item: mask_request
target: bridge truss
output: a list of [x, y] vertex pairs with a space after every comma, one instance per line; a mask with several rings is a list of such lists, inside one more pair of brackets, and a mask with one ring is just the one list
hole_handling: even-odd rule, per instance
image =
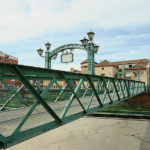
[[[142, 93], [146, 91], [145, 83], [144, 82], [129, 80], [108, 77], [104, 77], [95, 75], [84, 74], [80, 74], [62, 71], [19, 65], [10, 64], [6, 64], [0, 63], [0, 83], [7, 88], [6, 93], [10, 93], [8, 99], [4, 101], [0, 99], [1, 108], [0, 117], [0, 148], [7, 148], [16, 144], [45, 132], [51, 129], [55, 128], [96, 111], [98, 111], [103, 108], [120, 102]], [[7, 80], [16, 80], [22, 84], [15, 88], [10, 86], [7, 82]], [[30, 100], [28, 100], [21, 94], [23, 90], [32, 96]], [[19, 107], [14, 107], [12, 101], [19, 101]], [[54, 85], [57, 86], [57, 89], [53, 89]]]

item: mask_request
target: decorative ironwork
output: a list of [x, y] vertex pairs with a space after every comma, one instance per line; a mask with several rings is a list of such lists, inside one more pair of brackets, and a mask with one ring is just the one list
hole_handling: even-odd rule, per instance
[[[63, 45], [58, 47], [52, 51], [50, 51], [51, 44], [50, 43], [46, 43], [45, 45], [46, 47], [45, 56], [43, 56], [43, 51], [42, 49], [38, 49], [37, 51], [40, 57], [45, 57], [45, 68], [50, 69], [51, 69], [51, 61], [52, 59], [56, 59], [58, 53], [61, 52], [62, 52], [68, 49], [69, 50], [77, 49], [86, 50], [88, 55], [87, 60], [87, 73], [90, 74], [95, 74], [95, 55], [98, 51], [99, 50], [99, 46], [97, 44], [93, 43], [94, 33], [95, 35], [95, 33], [91, 31], [87, 33], [88, 37], [88, 39], [84, 38], [81, 40], [80, 40], [82, 44], [83, 45], [77, 44], [69, 44]], [[70, 62], [72, 62], [71, 60]]]
[[80, 44], [65, 44], [67, 45], [63, 45], [58, 47], [52, 51], [51, 50], [50, 57], [52, 57], [56, 54], [65, 50], [70, 49], [77, 49], [86, 50], [84, 46]]

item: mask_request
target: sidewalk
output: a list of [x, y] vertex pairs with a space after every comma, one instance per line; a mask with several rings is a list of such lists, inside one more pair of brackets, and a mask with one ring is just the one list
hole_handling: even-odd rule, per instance
[[80, 119], [79, 119], [70, 123], [55, 129], [21, 143], [10, 148], [7, 150], [128, 150], [149, 150], [150, 146], [150, 120], [138, 119], [129, 119], [111, 118], [89, 117], [85, 117]]

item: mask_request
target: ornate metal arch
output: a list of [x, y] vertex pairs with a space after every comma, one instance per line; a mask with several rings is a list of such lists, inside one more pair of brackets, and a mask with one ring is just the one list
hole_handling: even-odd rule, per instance
[[50, 56], [51, 58], [58, 53], [67, 49], [79, 49], [86, 50], [87, 51], [85, 47], [83, 45], [79, 44], [65, 44], [67, 45], [63, 45], [56, 48], [52, 51], [51, 50]]

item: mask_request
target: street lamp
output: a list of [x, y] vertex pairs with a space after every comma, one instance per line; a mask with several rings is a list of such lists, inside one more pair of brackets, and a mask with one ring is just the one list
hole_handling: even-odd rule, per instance
[[51, 45], [48, 41], [45, 45], [47, 50], [49, 50], [51, 46]]
[[99, 46], [95, 44], [94, 47], [95, 53], [97, 53], [99, 49]]
[[87, 33], [88, 37], [88, 39], [84, 37], [82, 40], [80, 40], [82, 44], [85, 48], [87, 51], [88, 55], [87, 64], [88, 62], [87, 67], [87, 73], [90, 74], [95, 74], [95, 53], [97, 53], [99, 49], [99, 46], [97, 44], [93, 43], [93, 40], [95, 33], [91, 31]]
[[95, 33], [91, 31], [87, 33], [89, 40], [91, 40], [92, 41], [94, 37], [94, 35]]
[[86, 46], [89, 40], [84, 37], [84, 38], [80, 40], [83, 46]]
[[45, 58], [45, 66], [48, 70], [49, 69], [51, 68], [51, 64], [50, 51], [49, 52], [51, 45], [48, 41], [45, 45], [46, 49], [45, 54], [45, 56], [43, 56], [44, 49], [43, 51], [41, 48], [37, 50], [38, 55], [41, 57]]
[[40, 57], [41, 56], [43, 55], [43, 50], [41, 48], [37, 50], [37, 51]]

